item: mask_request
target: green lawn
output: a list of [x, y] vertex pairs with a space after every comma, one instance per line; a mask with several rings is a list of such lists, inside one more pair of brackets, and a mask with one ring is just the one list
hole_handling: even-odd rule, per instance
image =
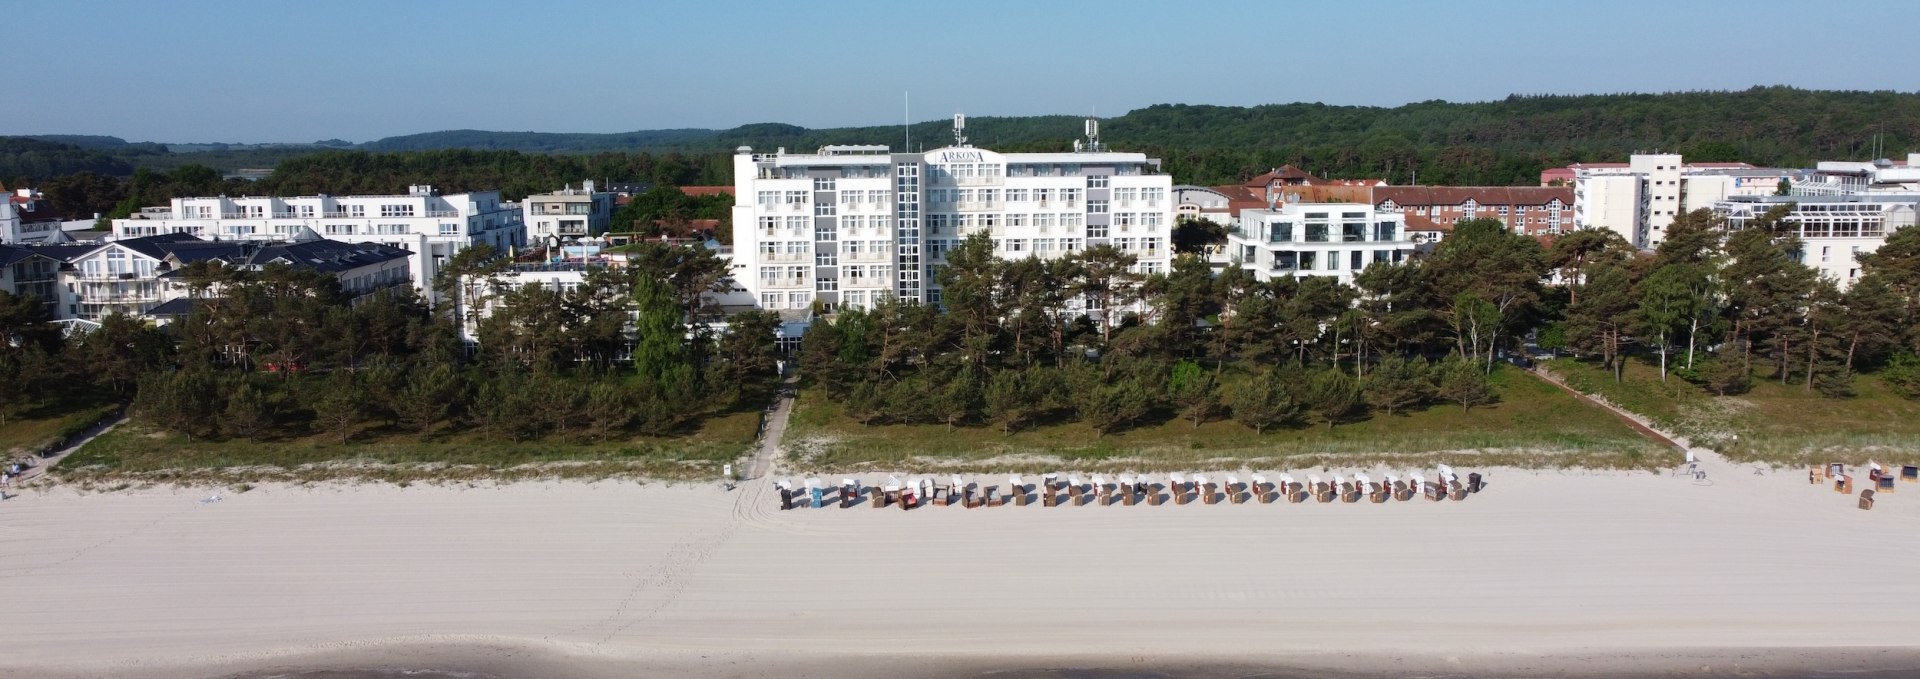
[[1629, 360], [1622, 383], [1615, 383], [1607, 372], [1594, 364], [1562, 359], [1548, 365], [1568, 379], [1569, 384], [1608, 399], [1702, 445], [1718, 450], [1733, 460], [1794, 465], [1819, 463], [1831, 460], [1858, 463], [1871, 459], [1886, 463], [1920, 463], [1920, 404], [1893, 392], [1875, 376], [1863, 375], [1855, 377], [1856, 397], [1830, 400], [1800, 384], [1785, 385], [1757, 374], [1751, 392], [1737, 396], [1717, 397], [1672, 375], [1663, 386], [1655, 364]]
[[468, 478], [641, 476], [672, 479], [717, 478], [723, 464], [736, 461], [750, 450], [758, 425], [759, 413], [747, 412], [715, 416], [690, 435], [671, 438], [643, 438], [595, 443], [544, 441], [509, 443], [486, 441], [464, 432], [447, 432], [427, 440], [400, 434], [376, 435], [344, 445], [319, 437], [257, 443], [242, 441], [194, 441], [132, 422], [100, 437], [61, 463], [54, 473], [63, 479], [80, 482], [130, 481], [221, 481], [360, 479], [395, 481]]
[[939, 425], [862, 425], [842, 415], [839, 407], [812, 390], [802, 393], [786, 437], [791, 460], [804, 470], [820, 472], [874, 468], [926, 471], [948, 468], [1037, 471], [1063, 465], [1086, 470], [1170, 470], [1185, 467], [1299, 467], [1380, 462], [1417, 464], [1436, 459], [1473, 460], [1475, 464], [1508, 464], [1541, 467], [1659, 467], [1678, 462], [1679, 454], [1647, 441], [1611, 415], [1517, 370], [1501, 369], [1493, 379], [1502, 401], [1464, 413], [1458, 406], [1437, 406], [1403, 415], [1380, 415], [1330, 428], [1321, 425], [1284, 428], [1261, 435], [1231, 420], [1214, 420], [1195, 428], [1186, 420], [1158, 420], [1127, 431], [1101, 436], [1082, 423], [1051, 424], [1007, 435], [987, 425], [952, 429]]
[[13, 418], [0, 427], [0, 459], [37, 452], [52, 443], [87, 427], [112, 413], [116, 407], [113, 403], [91, 400], [48, 403], [28, 411], [25, 415]]

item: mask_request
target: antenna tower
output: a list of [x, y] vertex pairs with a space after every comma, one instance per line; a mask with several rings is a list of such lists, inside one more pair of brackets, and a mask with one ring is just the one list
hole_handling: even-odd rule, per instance
[[954, 143], [955, 147], [963, 147], [967, 146], [967, 138], [965, 135], [965, 115], [962, 113], [955, 113], [953, 125]]

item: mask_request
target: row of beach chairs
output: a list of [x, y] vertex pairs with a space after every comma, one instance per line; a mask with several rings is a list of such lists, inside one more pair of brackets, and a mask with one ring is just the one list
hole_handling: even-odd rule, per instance
[[[1870, 461], [1868, 465], [1867, 482], [1869, 486], [1859, 492], [1858, 508], [1862, 510], [1869, 510], [1873, 507], [1877, 494], [1896, 492], [1898, 483], [1911, 483], [1920, 482], [1920, 465], [1901, 465], [1897, 472]], [[1835, 492], [1850, 496], [1854, 494], [1855, 475], [1849, 472], [1845, 464], [1836, 462], [1823, 466], [1809, 467], [1808, 478], [1811, 485], [1830, 484]]]
[[1163, 483], [1145, 475], [1122, 474], [1111, 480], [1097, 474], [1084, 481], [1077, 475], [1046, 474], [1035, 484], [1017, 475], [1010, 476], [1006, 485], [983, 485], [955, 475], [943, 484], [925, 476], [904, 482], [893, 476], [882, 486], [868, 486], [853, 478], [843, 479], [839, 486], [825, 487], [816, 479], [808, 479], [797, 489], [789, 479], [777, 482], [783, 510], [801, 507], [821, 508], [835, 503], [845, 509], [868, 503], [874, 508], [895, 507], [908, 510], [927, 505], [977, 508], [1039, 504], [1049, 507], [1060, 506], [1112, 505], [1214, 504], [1336, 502], [1351, 503], [1425, 500], [1463, 500], [1486, 486], [1480, 473], [1468, 473], [1464, 479], [1443, 464], [1429, 478], [1424, 471], [1415, 471], [1403, 478], [1391, 472], [1378, 481], [1363, 472], [1352, 477], [1333, 473], [1331, 480], [1312, 473], [1303, 481], [1284, 473], [1272, 478], [1256, 473], [1244, 482], [1236, 475], [1227, 474], [1218, 483], [1204, 475], [1168, 474]]

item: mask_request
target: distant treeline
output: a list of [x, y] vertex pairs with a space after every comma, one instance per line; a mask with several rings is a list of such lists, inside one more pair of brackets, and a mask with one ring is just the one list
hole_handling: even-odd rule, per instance
[[[1377, 177], [1401, 183], [1513, 185], [1535, 184], [1540, 170], [1573, 162], [1621, 161], [1636, 151], [1678, 151], [1697, 161], [1744, 161], [1767, 165], [1804, 166], [1821, 159], [1865, 159], [1875, 148], [1892, 157], [1920, 147], [1920, 92], [1811, 91], [1784, 87], [1758, 87], [1743, 91], [1569, 96], [1512, 96], [1500, 101], [1473, 103], [1422, 102], [1391, 108], [1295, 103], [1247, 107], [1156, 105], [1102, 121], [1103, 141], [1109, 148], [1140, 151], [1165, 160], [1165, 168], [1181, 183], [1214, 184], [1238, 182], [1286, 163], [1329, 178]], [[401, 185], [425, 181], [457, 188], [494, 187], [513, 195], [587, 177], [662, 183], [730, 184], [728, 156], [737, 146], [808, 151], [827, 144], [886, 144], [903, 149], [909, 130], [900, 126], [813, 129], [767, 122], [723, 130], [679, 129], [608, 134], [448, 131], [387, 138], [355, 146], [369, 156], [299, 146], [172, 154], [151, 144], [111, 144], [92, 137], [41, 137], [29, 149], [14, 139], [0, 148], [0, 178], [41, 179], [85, 170], [124, 177], [137, 167], [168, 168], [194, 162], [222, 169], [276, 166], [307, 177], [282, 179], [283, 185], [320, 185], [328, 181]], [[1082, 134], [1081, 120], [1073, 116], [988, 117], [969, 118], [967, 132], [974, 145], [1006, 151], [1066, 151]], [[913, 148], [935, 148], [951, 142], [951, 122], [943, 119], [910, 125]], [[320, 167], [421, 173], [405, 177], [374, 174], [331, 179], [311, 174]], [[297, 164], [318, 155], [320, 165]]]

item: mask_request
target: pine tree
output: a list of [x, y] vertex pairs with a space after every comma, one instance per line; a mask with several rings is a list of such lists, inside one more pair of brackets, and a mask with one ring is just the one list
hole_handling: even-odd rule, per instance
[[1359, 390], [1353, 379], [1336, 368], [1315, 370], [1308, 378], [1302, 393], [1302, 400], [1310, 411], [1330, 429], [1350, 414], [1360, 401]]
[[1218, 387], [1212, 374], [1197, 364], [1189, 361], [1181, 361], [1173, 366], [1168, 382], [1170, 400], [1185, 418], [1190, 420], [1195, 428], [1211, 416], [1218, 407], [1220, 399]]
[[1456, 358], [1451, 358], [1438, 365], [1438, 394], [1446, 400], [1462, 405], [1464, 411], [1470, 411], [1473, 406], [1490, 404], [1496, 400], [1496, 396], [1489, 383], [1487, 375], [1475, 364]]
[[1365, 400], [1371, 406], [1392, 415], [1425, 402], [1432, 395], [1431, 370], [1424, 360], [1392, 356], [1383, 360], [1361, 380]]

